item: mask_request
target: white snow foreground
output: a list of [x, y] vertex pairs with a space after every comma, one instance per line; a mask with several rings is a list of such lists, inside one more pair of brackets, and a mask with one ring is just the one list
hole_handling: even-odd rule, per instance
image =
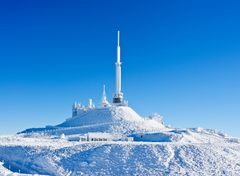
[[[0, 136], [0, 161], [4, 161], [0, 168], [0, 174], [5, 173], [10, 175], [15, 174], [20, 171], [23, 174], [34, 174], [60, 176], [73, 175], [153, 175], [168, 175], [172, 176], [179, 175], [191, 175], [196, 176], [201, 175], [240, 175], [240, 140], [238, 139], [229, 137], [219, 132], [212, 130], [197, 128], [179, 129], [166, 127], [163, 123], [161, 117], [157, 115], [145, 118], [141, 117], [129, 107], [125, 106], [102, 108], [90, 110], [69, 119], [57, 126], [49, 126], [45, 128], [28, 129], [17, 135], [9, 136]], [[82, 137], [87, 136], [87, 141], [75, 140], [78, 136]], [[126, 138], [133, 138], [133, 141], [121, 140]], [[102, 139], [97, 141], [89, 139]]]
[[3, 176], [32, 176], [30, 175], [39, 176], [43, 176], [45, 175], [33, 174], [28, 174], [20, 173], [20, 169], [18, 172], [13, 172], [3, 166], [4, 164], [4, 162], [0, 162], [0, 175]]
[[226, 141], [210, 143], [195, 143], [173, 142], [122, 142], [118, 141], [102, 142], [71, 142], [61, 139], [51, 139], [29, 138], [18, 136], [6, 136], [0, 138], [0, 159], [4, 160], [6, 169], [10, 166], [15, 172], [19, 170], [24, 173], [62, 176], [71, 175], [174, 175], [207, 175], [240, 175], [240, 144], [235, 142], [226, 142]]

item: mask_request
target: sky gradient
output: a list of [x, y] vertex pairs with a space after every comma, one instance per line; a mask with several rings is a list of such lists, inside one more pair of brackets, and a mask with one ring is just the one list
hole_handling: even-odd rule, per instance
[[62, 122], [71, 115], [71, 106], [74, 101], [80, 101], [86, 105], [88, 98], [92, 98], [97, 105], [101, 102], [102, 84], [106, 84], [108, 97], [110, 101], [114, 92], [117, 30], [121, 31], [122, 86], [125, 98], [129, 101], [129, 105], [141, 115], [145, 116], [158, 111], [164, 118], [165, 123], [175, 127], [200, 127], [217, 129], [233, 136], [240, 137], [240, 33], [240, 1], [187, 1], [155, 1], [131, 0], [113, 1], [101, 0], [63, 1], [59, 0], [53, 1], [13, 1], [0, 1], [0, 134], [13, 134], [26, 128], [57, 124]]

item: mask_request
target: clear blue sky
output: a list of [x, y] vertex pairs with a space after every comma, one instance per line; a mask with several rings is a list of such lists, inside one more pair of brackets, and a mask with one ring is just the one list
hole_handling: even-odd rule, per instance
[[102, 85], [106, 84], [109, 100], [114, 92], [117, 29], [121, 30], [121, 39], [123, 82], [123, 92], [131, 107], [144, 116], [158, 111], [163, 117], [166, 123], [176, 127], [196, 127], [213, 128], [234, 136], [240, 137], [240, 22], [240, 1], [203, 0], [199, 1], [153, 1], [132, 0], [114, 1], [101, 0], [63, 1], [59, 0], [17, 1], [0, 1], [0, 134], [11, 134], [30, 127], [37, 127], [57, 124], [71, 116], [71, 104], [75, 101], [86, 103], [88, 98], [92, 97], [97, 105], [101, 100]]

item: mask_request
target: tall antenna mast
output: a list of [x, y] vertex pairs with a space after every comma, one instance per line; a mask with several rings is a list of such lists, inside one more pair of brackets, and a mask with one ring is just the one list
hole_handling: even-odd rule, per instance
[[121, 91], [121, 68], [120, 53], [120, 31], [118, 31], [117, 46], [117, 55], [116, 70], [116, 91], [113, 99], [113, 103], [122, 103], [123, 101], [123, 93]]

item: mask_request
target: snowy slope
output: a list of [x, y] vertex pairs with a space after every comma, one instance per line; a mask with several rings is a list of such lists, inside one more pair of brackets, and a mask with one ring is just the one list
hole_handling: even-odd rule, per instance
[[10, 175], [12, 172], [3, 166], [4, 163], [2, 162], [0, 162], [0, 175]]
[[238, 140], [236, 139], [227, 138], [224, 134], [210, 130], [199, 128], [180, 129], [165, 127], [160, 116], [156, 115], [146, 118], [139, 116], [132, 108], [125, 106], [114, 106], [107, 108], [103, 108], [93, 109], [83, 113], [75, 117], [69, 118], [64, 122], [58, 125], [45, 128], [29, 129], [22, 132], [21, 135], [26, 136], [44, 136], [48, 135], [51, 139], [51, 136], [59, 136], [62, 134], [69, 136], [80, 134], [92, 133], [93, 132], [97, 134], [101, 133], [103, 134], [107, 133], [119, 136], [126, 137], [133, 137], [135, 141], [150, 142], [182, 142], [195, 143], [210, 142], [214, 141], [216, 142], [220, 141], [220, 142], [232, 140]]
[[[13, 172], [3, 166], [5, 164], [2, 162], [0, 162], [0, 176], [30, 176], [34, 174], [28, 174], [21, 173], [20, 169], [18, 172]], [[36, 176], [45, 176], [43, 175], [35, 174], [33, 175]]]
[[147, 131], [151, 132], [160, 130], [164, 128], [164, 126], [161, 121], [160, 117], [143, 118], [136, 113], [132, 108], [125, 106], [114, 106], [107, 108], [103, 108], [93, 109], [74, 117], [68, 119], [64, 122], [56, 126], [53, 126], [46, 128], [27, 129], [21, 133], [42, 133], [54, 135], [59, 135], [63, 133], [66, 135], [77, 134], [82, 134], [90, 132], [100, 132], [117, 133], [123, 135], [128, 135], [135, 132], [135, 133]]
[[[35, 174], [63, 176], [70, 175], [152, 175], [156, 176], [163, 175], [169, 176], [182, 175], [198, 176], [207, 175], [240, 175], [240, 139], [230, 137], [214, 130], [198, 128], [172, 128], [164, 126], [161, 116], [155, 115], [144, 118], [140, 116], [132, 109], [126, 106], [112, 106], [114, 107], [92, 109], [82, 113], [75, 117], [70, 118], [58, 125], [44, 128], [28, 129], [14, 136], [0, 136], [0, 161], [4, 161], [4, 165], [0, 167], [0, 171], [5, 169], [11, 167], [11, 173], [20, 171], [26, 174]], [[86, 133], [101, 137], [102, 136], [132, 137], [135, 142], [112, 141], [98, 142], [71, 142], [69, 139]], [[59, 138], [64, 134], [65, 138]]]
[[72, 175], [160, 175], [168, 175], [172, 176], [179, 175], [191, 175], [195, 176], [202, 175], [240, 175], [240, 144], [235, 142], [226, 142], [224, 139], [222, 142], [202, 143], [172, 142], [84, 142], [70, 142], [62, 140], [58, 140], [34, 138], [24, 138], [17, 136], [10, 136], [6, 137], [0, 137], [0, 160], [3, 160], [15, 170], [19, 169], [25, 173], [31, 174], [35, 173], [42, 174], [54, 175], [58, 176], [71, 174]]

